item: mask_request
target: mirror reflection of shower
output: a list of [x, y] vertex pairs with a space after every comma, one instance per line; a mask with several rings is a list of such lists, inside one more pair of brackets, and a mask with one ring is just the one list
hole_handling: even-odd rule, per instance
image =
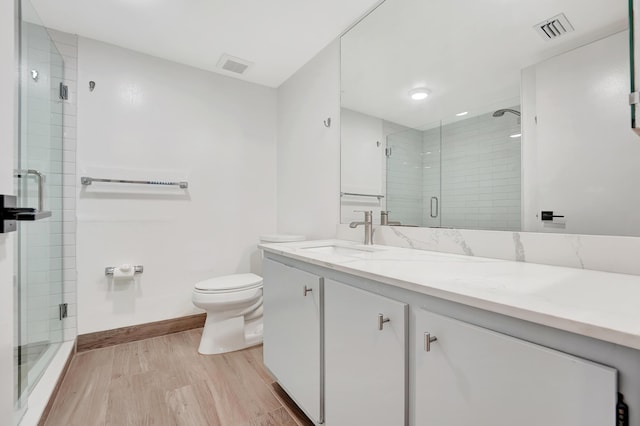
[[[521, 123], [521, 115], [520, 111], [514, 109], [508, 108], [504, 108], [506, 109], [500, 109], [495, 111], [492, 115], [495, 118], [503, 117], [505, 113], [510, 113], [516, 116], [517, 118], [517, 124], [520, 125]], [[510, 135], [510, 137], [515, 139], [521, 137], [521, 132], [515, 132]]]
[[517, 116], [518, 117], [522, 116], [520, 115], [522, 114], [518, 111], [513, 109], [506, 108], [508, 109], [500, 109], [496, 111], [493, 113], [493, 117], [500, 117], [504, 116], [505, 113], [508, 112]]

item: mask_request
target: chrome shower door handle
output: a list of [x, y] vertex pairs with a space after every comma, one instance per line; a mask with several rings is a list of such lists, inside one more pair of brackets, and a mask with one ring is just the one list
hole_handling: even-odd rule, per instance
[[17, 207], [17, 196], [1, 195], [0, 208], [0, 233], [11, 232], [17, 229], [16, 221], [35, 221], [53, 216], [50, 211], [44, 211], [44, 190], [43, 185], [45, 176], [37, 170], [28, 169], [26, 170], [16, 170], [14, 176], [18, 178], [22, 178], [28, 175], [32, 175], [36, 176], [38, 183], [38, 208], [21, 207]]
[[37, 170], [33, 169], [27, 169], [25, 170], [17, 170], [15, 173], [15, 177], [20, 178], [30, 175], [36, 176], [38, 187], [38, 205], [37, 212], [44, 212], [44, 183], [45, 175]]
[[378, 330], [382, 331], [384, 327], [384, 324], [390, 322], [390, 320], [389, 318], [385, 318], [383, 314], [379, 314], [378, 317]]
[[[439, 214], [439, 202], [438, 198], [434, 196], [435, 197], [431, 197], [430, 204], [430, 217], [433, 218], [437, 218]], [[435, 202], [435, 215], [434, 212], [434, 200]]]

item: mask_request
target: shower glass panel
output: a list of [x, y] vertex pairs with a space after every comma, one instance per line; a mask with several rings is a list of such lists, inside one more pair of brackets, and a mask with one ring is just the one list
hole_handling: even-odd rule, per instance
[[440, 162], [441, 140], [441, 127], [439, 122], [423, 128], [427, 130], [412, 129], [404, 127], [399, 131], [389, 134], [386, 139], [387, 147], [387, 209], [391, 212], [391, 216], [394, 221], [399, 221], [404, 225], [440, 227]]
[[59, 96], [64, 70], [63, 60], [45, 27], [41, 23], [31, 4], [27, 1], [21, 1], [20, 54], [20, 133], [15, 164], [16, 191], [19, 207], [32, 207], [52, 212], [51, 217], [30, 222], [19, 222], [16, 244], [17, 262], [16, 322], [17, 326], [15, 340], [16, 418], [20, 419], [25, 412], [28, 395], [43, 373], [60, 345], [63, 337], [62, 322], [59, 317], [59, 306], [62, 302], [63, 292], [62, 232], [63, 227], [62, 214], [62, 179], [63, 103]]

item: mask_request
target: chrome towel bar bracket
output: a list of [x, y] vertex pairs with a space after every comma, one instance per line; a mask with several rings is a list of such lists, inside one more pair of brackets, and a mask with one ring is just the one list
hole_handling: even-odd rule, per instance
[[371, 197], [376, 198], [379, 200], [386, 197], [383, 196], [385, 195], [373, 194], [351, 193], [347, 192], [341, 192], [340, 195], [343, 196], [348, 196], [367, 197]]

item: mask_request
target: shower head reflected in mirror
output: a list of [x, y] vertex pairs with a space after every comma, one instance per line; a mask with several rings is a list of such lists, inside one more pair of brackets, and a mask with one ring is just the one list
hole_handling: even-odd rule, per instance
[[493, 113], [493, 117], [501, 117], [507, 112], [511, 113], [519, 117], [521, 116], [521, 113], [519, 111], [512, 109], [502, 109], [498, 110]]

